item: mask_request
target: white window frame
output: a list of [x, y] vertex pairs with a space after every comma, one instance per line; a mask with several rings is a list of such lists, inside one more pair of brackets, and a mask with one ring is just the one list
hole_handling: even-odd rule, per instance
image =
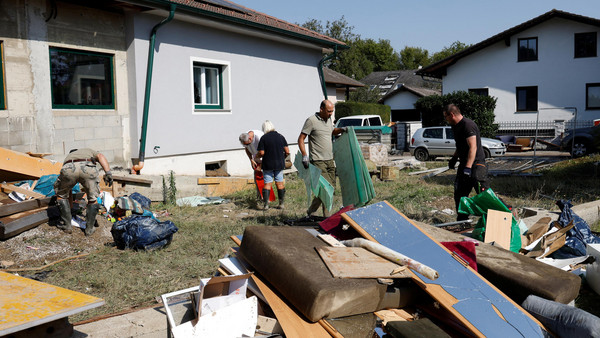
[[[231, 113], [232, 108], [231, 99], [231, 63], [227, 61], [196, 57], [190, 57], [190, 97], [192, 114], [216, 114]], [[197, 109], [194, 97], [194, 63], [198, 63], [206, 65], [208, 69], [212, 65], [217, 66], [221, 68], [222, 104], [222, 108], [217, 108]], [[205, 93], [202, 93], [202, 98], [206, 97]], [[202, 88], [203, 92], [204, 88]]]

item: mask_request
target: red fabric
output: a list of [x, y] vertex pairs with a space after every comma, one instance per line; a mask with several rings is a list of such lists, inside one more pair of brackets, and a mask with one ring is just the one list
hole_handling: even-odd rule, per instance
[[346, 212], [354, 209], [354, 205], [350, 205], [343, 208], [331, 216], [327, 218], [319, 223], [320, 227], [327, 233], [339, 240], [344, 240], [356, 238], [361, 236], [355, 229], [351, 227], [345, 231], [342, 226], [346, 223], [341, 216], [341, 215]]
[[[261, 199], [264, 199], [262, 195], [262, 191], [264, 187], [264, 176], [261, 170], [255, 170], [254, 173], [254, 177]], [[269, 196], [269, 201], [271, 202], [275, 201], [276, 197], [271, 186], [271, 192]]]
[[477, 271], [475, 243], [470, 241], [459, 241], [455, 242], [439, 242], [449, 250], [459, 256], [464, 260], [476, 271]]

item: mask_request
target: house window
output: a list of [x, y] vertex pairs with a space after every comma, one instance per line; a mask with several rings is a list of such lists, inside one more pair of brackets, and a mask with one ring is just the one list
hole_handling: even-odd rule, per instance
[[589, 32], [587, 33], [575, 33], [574, 56], [576, 58], [593, 57], [597, 56], [597, 32]]
[[193, 67], [194, 103], [195, 109], [223, 109], [223, 90], [222, 65], [206, 64], [198, 62], [194, 62]]
[[586, 84], [586, 109], [600, 109], [600, 83], [588, 83], [590, 84]]
[[475, 88], [473, 89], [468, 89], [469, 92], [480, 96], [489, 96], [489, 89], [487, 88]]
[[531, 61], [538, 61], [537, 42], [537, 38], [524, 38], [522, 39], [518, 39], [518, 62]]
[[3, 52], [4, 46], [2, 41], [0, 41], [0, 110], [5, 110], [6, 108], [6, 100], [5, 89], [4, 85], [5, 81], [4, 66], [3, 62], [4, 54]]
[[50, 64], [52, 99], [52, 108], [81, 109], [115, 109], [114, 97], [113, 55], [91, 52], [50, 47]]
[[517, 111], [537, 111], [538, 107], [538, 86], [532, 86], [530, 87], [517, 87], [516, 89]]

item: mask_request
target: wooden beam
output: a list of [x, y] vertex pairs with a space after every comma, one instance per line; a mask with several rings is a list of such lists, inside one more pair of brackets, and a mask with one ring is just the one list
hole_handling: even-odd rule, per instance
[[[39, 225], [48, 222], [48, 208], [40, 208], [0, 218], [0, 239], [4, 240], [17, 235], [23, 232], [38, 226]], [[50, 208], [58, 209], [54, 206]]]
[[34, 199], [21, 202], [17, 202], [6, 204], [0, 206], [0, 217], [3, 217], [14, 214], [39, 208], [46, 207], [50, 203], [51, 197], [46, 197], [41, 199]]
[[45, 175], [55, 174], [59, 174], [63, 164], [59, 162], [53, 162], [47, 159], [33, 157], [26, 154], [14, 151], [4, 148], [0, 148], [0, 171], [5, 171], [7, 175], [18, 176], [25, 178], [38, 178]]
[[19, 187], [16, 186], [11, 184], [4, 183], [0, 183], [0, 189], [5, 192], [8, 191], [8, 192], [15, 191], [15, 192], [23, 194], [29, 197], [36, 198], [43, 198], [47, 197], [43, 194]]
[[146, 185], [151, 186], [153, 182], [152, 180], [135, 177], [129, 176], [114, 175], [112, 176], [114, 181], [118, 181], [124, 183], [128, 183]]

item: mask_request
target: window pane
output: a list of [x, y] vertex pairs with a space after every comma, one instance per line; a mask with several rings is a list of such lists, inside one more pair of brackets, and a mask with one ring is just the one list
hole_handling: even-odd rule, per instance
[[429, 129], [426, 129], [423, 133], [423, 137], [425, 138], [429, 138], [442, 139], [443, 137], [443, 132], [442, 128], [433, 128]]
[[52, 100], [53, 106], [94, 106], [88, 108], [114, 108], [113, 95], [112, 66], [112, 57], [105, 55], [58, 49], [50, 49], [51, 70]]
[[519, 39], [518, 44], [518, 61], [533, 61], [537, 60], [537, 38], [528, 38], [526, 39]]
[[593, 85], [588, 85], [587, 90], [587, 103], [586, 108], [590, 109], [596, 109], [600, 108], [600, 84], [595, 84]]
[[579, 33], [575, 34], [575, 58], [588, 57], [593, 57], [597, 56], [597, 32], [590, 32], [588, 33]]
[[519, 87], [516, 89], [517, 103], [517, 111], [537, 111], [537, 104], [538, 98], [537, 91], [537, 87], [533, 86], [534, 87]]
[[205, 68], [206, 90], [206, 104], [219, 104], [219, 91], [218, 74], [218, 70], [213, 68]]
[[194, 103], [197, 104], [201, 104], [202, 102], [202, 91], [201, 93], [202, 83], [201, 79], [202, 77], [202, 68], [200, 67], [194, 67], [193, 71], [194, 81]]
[[454, 139], [454, 137], [453, 130], [450, 128], [445, 128], [446, 134], [446, 139]]

